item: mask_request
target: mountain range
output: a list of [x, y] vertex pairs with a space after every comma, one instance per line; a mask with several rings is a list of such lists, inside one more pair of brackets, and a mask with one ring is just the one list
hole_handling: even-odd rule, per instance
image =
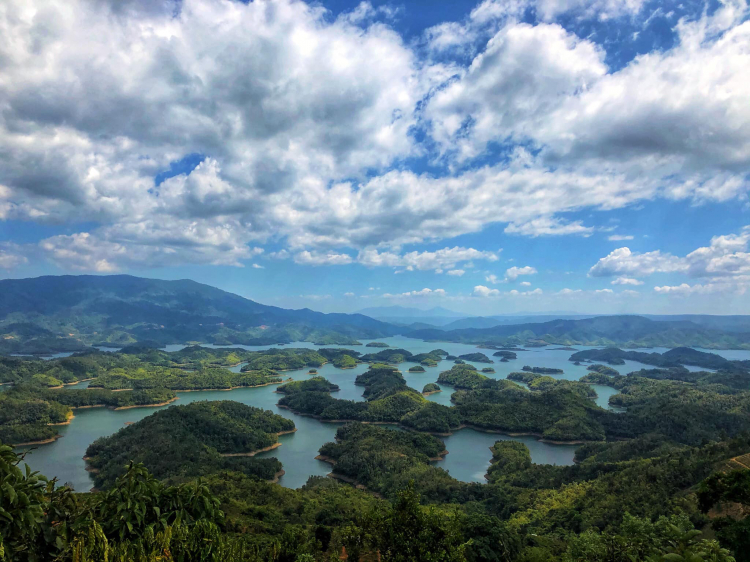
[[[478, 344], [529, 345], [551, 344], [638, 347], [659, 347], [750, 348], [750, 317], [688, 315], [675, 317], [613, 316], [574, 316], [562, 318], [551, 316], [446, 317], [458, 313], [439, 307], [427, 310], [387, 307], [365, 309], [356, 314], [322, 313], [306, 309], [293, 310], [270, 306], [191, 280], [164, 281], [124, 275], [47, 276], [29, 279], [0, 280], [0, 353], [42, 353], [83, 350], [93, 345], [120, 346], [136, 342], [151, 342], [159, 345], [198, 342], [218, 344], [266, 345], [305, 341], [321, 344], [354, 344], [359, 339], [376, 339], [400, 334], [420, 339]], [[401, 321], [397, 323], [371, 317], [360, 312], [395, 314]], [[426, 322], [404, 323], [414, 313], [424, 314]], [[448, 320], [445, 325], [435, 328], [434, 319]]]
[[101, 276], [82, 275], [78, 276], [49, 276], [27, 279], [9, 279], [0, 281], [0, 352], [38, 352], [78, 350], [91, 345], [118, 345], [147, 340], [162, 344], [195, 341], [223, 344], [263, 345], [296, 341], [343, 344], [355, 342], [357, 338], [373, 338], [390, 336], [400, 332], [399, 328], [361, 314], [325, 314], [308, 309], [292, 310], [265, 305], [216, 288], [189, 280], [166, 281], [123, 275]]

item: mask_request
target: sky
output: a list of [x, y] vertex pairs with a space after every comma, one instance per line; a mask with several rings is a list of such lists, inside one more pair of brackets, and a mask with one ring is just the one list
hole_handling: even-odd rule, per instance
[[0, 279], [66, 274], [127, 274], [166, 279], [190, 278], [276, 306], [347, 312], [375, 306], [443, 307], [471, 314], [512, 314], [521, 312], [750, 314], [750, 12], [746, 1], [524, 0], [373, 2], [266, 0], [6, 0], [0, 4]]

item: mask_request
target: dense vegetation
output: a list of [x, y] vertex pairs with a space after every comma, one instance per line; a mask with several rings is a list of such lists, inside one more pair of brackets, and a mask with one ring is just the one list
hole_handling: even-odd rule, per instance
[[188, 280], [170, 281], [147, 279], [123, 275], [107, 276], [49, 276], [30, 279], [7, 279], [0, 282], [0, 353], [38, 353], [81, 350], [92, 344], [124, 345], [149, 340], [162, 344], [201, 341], [216, 344], [265, 345], [307, 340], [322, 345], [351, 345], [359, 343], [356, 338], [375, 338], [391, 336], [402, 331], [395, 326], [358, 314], [324, 314], [307, 310], [289, 310], [263, 305], [230, 293]]
[[323, 420], [382, 422], [398, 424], [420, 431], [448, 433], [460, 425], [460, 421], [453, 409], [435, 404], [426, 400], [421, 393], [407, 386], [403, 376], [391, 366], [375, 364], [367, 371], [357, 377], [355, 383], [364, 387], [365, 402], [335, 399], [326, 391], [312, 389], [285, 395], [279, 401], [279, 405], [300, 413], [311, 415]]
[[465, 361], [479, 362], [482, 363], [494, 363], [491, 359], [484, 354], [480, 352], [471, 353], [464, 354], [457, 357]]
[[424, 386], [422, 390], [423, 394], [428, 394], [438, 392], [442, 391], [439, 385], [435, 383], [429, 383]]
[[538, 367], [534, 367], [526, 365], [522, 367], [522, 370], [526, 372], [531, 372], [531, 373], [548, 375], [551, 374], [563, 374], [563, 370], [558, 368]]
[[114, 369], [90, 382], [89, 388], [104, 388], [113, 390], [166, 388], [174, 390], [227, 390], [232, 388], [261, 386], [271, 384], [280, 383], [282, 379], [276, 372], [270, 370], [233, 372], [227, 369], [217, 368], [209, 368], [198, 371], [186, 371], [181, 369], [169, 368], [140, 367], [136, 369]]
[[71, 389], [59, 390], [47, 389], [34, 384], [19, 384], [8, 390], [0, 393], [0, 440], [15, 444], [46, 441], [57, 437], [58, 433], [55, 424], [65, 423], [72, 417], [74, 408], [93, 407], [125, 408], [168, 403], [177, 398], [173, 391], [161, 388], [128, 392], [115, 392], [108, 390]]
[[599, 373], [604, 375], [611, 376], [618, 376], [620, 375], [619, 371], [611, 367], [605, 365], [599, 364], [595, 364], [587, 366], [587, 370]]
[[[519, 483], [513, 461], [504, 464], [496, 483], [484, 486], [460, 484], [427, 462], [437, 443], [389, 435], [381, 452], [372, 436], [356, 428], [342, 436], [342, 446], [330, 451], [342, 460], [341, 474], [350, 468], [356, 476], [377, 464], [388, 469], [379, 473], [399, 477], [391, 468], [397, 462], [414, 477], [402, 487], [373, 480], [391, 500], [386, 501], [329, 479], [313, 478], [300, 490], [287, 489], [233, 472], [214, 473], [201, 481], [169, 486], [155, 479], [141, 466], [133, 463], [110, 490], [82, 496], [64, 488], [54, 490], [41, 475], [24, 474], [10, 448], [0, 446], [0, 479], [13, 494], [0, 495], [0, 506], [9, 517], [0, 519], [0, 550], [8, 562], [25, 560], [90, 562], [107, 559], [114, 562], [162, 560], [229, 562], [304, 562], [337, 560], [344, 546], [351, 560], [381, 559], [388, 562], [427, 561], [473, 562], [488, 561], [614, 562], [684, 560], [699, 562], [731, 562], [730, 554], [714, 541], [704, 541], [693, 527], [705, 520], [691, 499], [648, 503], [659, 519], [614, 510], [614, 517], [599, 527], [578, 516], [612, 501], [596, 476], [583, 495], [569, 492], [557, 497], [554, 489], [541, 487], [539, 476]], [[700, 491], [701, 504], [709, 505], [718, 499], [734, 499], [746, 490], [736, 472], [709, 481]], [[728, 446], [722, 450], [694, 451], [679, 468], [680, 484], [693, 480], [686, 474], [698, 451], [715, 455], [732, 454]], [[664, 490], [668, 498], [679, 487], [664, 480], [645, 480], [646, 492]], [[740, 562], [747, 560], [746, 552], [732, 543], [732, 530], [718, 532], [725, 546], [734, 547]], [[449, 491], [453, 504], [438, 503], [424, 494], [431, 489]], [[510, 453], [522, 460], [523, 451], [493, 447], [493, 466]], [[660, 468], [659, 464], [640, 467], [642, 475]], [[364, 443], [358, 448], [348, 443], [358, 436]], [[523, 472], [536, 473], [540, 467], [533, 465]], [[552, 467], [552, 473], [565, 473], [565, 469]]]
[[89, 446], [86, 453], [87, 462], [92, 469], [95, 483], [98, 488], [109, 488], [121, 474], [125, 465], [131, 461], [143, 463], [152, 474], [162, 480], [181, 481], [221, 470], [231, 470], [271, 480], [282, 467], [275, 458], [257, 459], [247, 454], [272, 447], [278, 442], [277, 433], [294, 431], [294, 422], [271, 412], [230, 401], [213, 402], [196, 402], [183, 406], [174, 406], [157, 412], [132, 425], [127, 426], [111, 436], [99, 439]]
[[292, 381], [277, 387], [276, 392], [284, 394], [290, 394], [307, 391], [322, 392], [331, 392], [339, 390], [339, 386], [330, 382], [322, 376], [315, 376], [306, 380], [298, 381]]
[[623, 365], [625, 360], [635, 361], [649, 365], [666, 368], [677, 367], [684, 365], [693, 365], [705, 368], [730, 371], [750, 369], [745, 362], [728, 360], [717, 354], [698, 351], [687, 347], [677, 347], [662, 354], [654, 352], [650, 353], [635, 351], [626, 351], [616, 348], [608, 348], [579, 351], [571, 355], [570, 361], [599, 361], [615, 365]]
[[426, 372], [426, 371], [423, 366], [419, 365], [415, 366], [413, 366], [408, 369], [409, 372], [423, 373]]

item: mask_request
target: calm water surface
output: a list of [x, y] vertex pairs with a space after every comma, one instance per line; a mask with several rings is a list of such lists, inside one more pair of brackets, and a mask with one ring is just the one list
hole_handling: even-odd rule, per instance
[[[284, 486], [294, 488], [301, 486], [313, 475], [323, 476], [330, 472], [330, 465], [314, 459], [323, 444], [333, 440], [338, 424], [324, 423], [309, 417], [298, 415], [276, 406], [279, 397], [273, 385], [259, 388], [218, 391], [180, 392], [177, 404], [186, 404], [199, 400], [233, 400], [272, 411], [293, 420], [299, 431], [279, 437], [282, 446], [259, 457], [277, 457], [282, 463], [286, 474], [279, 481]], [[76, 410], [71, 425], [59, 427], [62, 438], [51, 444], [32, 447], [21, 447], [18, 451], [27, 451], [26, 463], [49, 477], [57, 476], [60, 482], [69, 483], [78, 491], [88, 491], [92, 485], [83, 460], [86, 449], [97, 438], [110, 435], [124, 427], [126, 422], [135, 422], [163, 407], [155, 408], [140, 408], [116, 411], [103, 408]], [[572, 465], [576, 446], [541, 443], [533, 437], [513, 437], [464, 429], [444, 439], [449, 455], [434, 464], [448, 471], [453, 477], [466, 482], [483, 482], [491, 456], [489, 449], [497, 440], [515, 440], [527, 444], [535, 463]], [[517, 352], [518, 358], [507, 363], [497, 362], [491, 365], [497, 372], [486, 374], [495, 379], [505, 378], [510, 372], [522, 370], [523, 365], [562, 368], [565, 372], [559, 378], [577, 380], [588, 372], [585, 365], [575, 366], [567, 360], [573, 352], [550, 347]], [[455, 356], [480, 351], [491, 357], [493, 351], [477, 349], [473, 344], [436, 343], [396, 336], [379, 340], [415, 353], [427, 352], [439, 348]], [[369, 367], [363, 364], [353, 369], [340, 370], [327, 363], [317, 373], [341, 387], [334, 397], [351, 400], [362, 400], [363, 388], [354, 385], [355, 377]], [[443, 360], [438, 367], [425, 367], [425, 373], [409, 373], [408, 369], [417, 363], [404, 363], [399, 366], [409, 386], [421, 391], [425, 384], [436, 381], [440, 372], [449, 368], [453, 362]], [[617, 393], [613, 388], [592, 384], [598, 395], [595, 403], [606, 408], [610, 396]], [[367, 348], [363, 346], [318, 346], [305, 342], [297, 342], [283, 347], [348, 347], [361, 353], [378, 352], [378, 348]], [[451, 387], [444, 386], [442, 392], [427, 396], [428, 400], [450, 406]], [[625, 365], [615, 367], [623, 374], [649, 366], [627, 360]], [[283, 373], [283, 379], [303, 380], [309, 377], [306, 369]], [[719, 351], [726, 358], [749, 359], [749, 351]], [[262, 350], [280, 346], [235, 346], [251, 350]], [[169, 345], [166, 349], [171, 352], [181, 349], [184, 345]], [[86, 388], [89, 383], [83, 382], [65, 388]], [[480, 363], [472, 363], [480, 369], [489, 365]], [[241, 364], [231, 370], [240, 371]], [[644, 351], [664, 351], [659, 348]]]

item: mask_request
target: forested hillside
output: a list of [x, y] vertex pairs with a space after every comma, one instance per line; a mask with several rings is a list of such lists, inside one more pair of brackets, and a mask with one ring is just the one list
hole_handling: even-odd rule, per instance
[[253, 345], [295, 341], [310, 341], [328, 344], [355, 342], [357, 338], [373, 338], [392, 335], [400, 331], [393, 326], [359, 314], [324, 314], [307, 309], [291, 310], [260, 304], [249, 299], [189, 280], [169, 281], [140, 278], [126, 275], [98, 276], [49, 276], [30, 279], [4, 279], [0, 284], [0, 351], [34, 353], [77, 350], [92, 344], [124, 344], [148, 339], [163, 344], [196, 341]]

